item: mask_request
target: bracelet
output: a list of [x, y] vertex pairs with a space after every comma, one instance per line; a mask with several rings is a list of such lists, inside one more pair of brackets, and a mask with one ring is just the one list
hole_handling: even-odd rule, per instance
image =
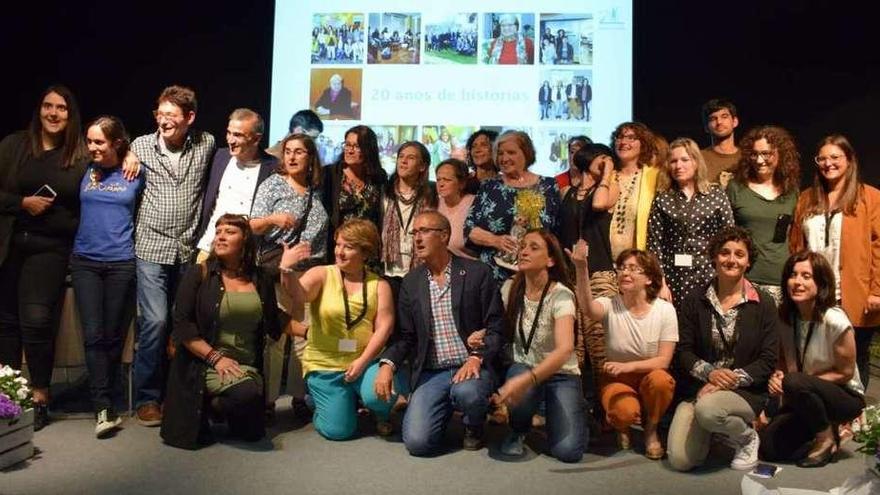
[[206, 356], [204, 360], [209, 365], [214, 368], [221, 358], [224, 357], [221, 351], [219, 351], [216, 349], [212, 349]]
[[279, 270], [281, 273], [288, 274], [293, 273], [295, 270], [291, 267], [283, 267], [279, 265]]
[[532, 379], [534, 387], [538, 385], [538, 380], [536, 375], [533, 370], [529, 369], [529, 373]]

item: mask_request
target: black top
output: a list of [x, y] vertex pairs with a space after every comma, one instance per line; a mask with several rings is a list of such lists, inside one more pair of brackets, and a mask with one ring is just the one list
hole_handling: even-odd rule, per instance
[[588, 258], [590, 272], [609, 271], [614, 269], [614, 261], [612, 257], [609, 237], [611, 218], [611, 214], [607, 211], [597, 211], [592, 208], [593, 197], [598, 188], [593, 187], [582, 200], [577, 200], [577, 187], [570, 187], [563, 197], [560, 211], [559, 232], [561, 247], [570, 249], [580, 239], [586, 240], [589, 245]]
[[33, 216], [23, 209], [17, 213], [14, 232], [26, 232], [47, 237], [68, 239], [72, 242], [78, 227], [80, 212], [79, 187], [84, 171], [83, 163], [65, 169], [61, 168], [62, 149], [57, 148], [43, 153], [39, 157], [29, 156], [18, 170], [17, 175], [18, 192], [22, 197], [32, 195], [44, 185], [49, 185], [57, 194], [51, 207], [41, 215]]
[[[733, 349], [734, 359], [731, 369], [743, 369], [754, 381], [749, 387], [733, 390], [750, 404], [756, 415], [763, 409], [767, 396], [767, 382], [777, 363], [778, 339], [780, 321], [773, 298], [761, 289], [755, 288], [759, 295], [759, 301], [749, 301], [740, 306], [736, 327], [737, 339]], [[676, 361], [680, 373], [678, 379], [686, 399], [693, 399], [704, 383], [691, 375], [690, 371], [699, 360], [715, 362], [717, 356], [712, 336], [714, 308], [705, 293], [708, 286], [704, 286], [686, 298], [678, 312], [679, 324], [679, 340], [676, 350]]]

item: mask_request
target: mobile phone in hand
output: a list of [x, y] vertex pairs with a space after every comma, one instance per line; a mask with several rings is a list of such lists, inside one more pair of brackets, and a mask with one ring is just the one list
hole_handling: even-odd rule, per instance
[[47, 184], [42, 185], [34, 194], [34, 196], [43, 197], [53, 199], [57, 197], [57, 193], [52, 187]]

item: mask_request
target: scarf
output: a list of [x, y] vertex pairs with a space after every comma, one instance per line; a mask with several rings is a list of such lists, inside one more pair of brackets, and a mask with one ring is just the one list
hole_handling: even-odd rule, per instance
[[[517, 64], [528, 64], [528, 57], [526, 51], [525, 37], [516, 34], [511, 40], [515, 40], [516, 44], [516, 48]], [[490, 55], [490, 64], [498, 64], [503, 50], [503, 47], [509, 40], [500, 37], [495, 39], [492, 48]]]

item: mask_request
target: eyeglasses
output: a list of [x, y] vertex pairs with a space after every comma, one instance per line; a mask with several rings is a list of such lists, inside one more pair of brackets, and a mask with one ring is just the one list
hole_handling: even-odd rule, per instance
[[624, 135], [619, 135], [615, 136], [614, 140], [616, 141], [623, 142], [631, 142], [638, 141], [639, 139], [637, 135], [633, 134], [622, 134]]
[[757, 161], [759, 157], [765, 161], [769, 161], [774, 155], [775, 151], [769, 150], [771, 151], [766, 151], [752, 152], [749, 154], [749, 158], [754, 161]]
[[361, 147], [357, 144], [345, 143], [343, 146], [344, 150], [349, 151], [361, 152]]
[[844, 155], [836, 154], [825, 156], [814, 156], [814, 160], [816, 164], [821, 165], [827, 162], [831, 162], [835, 163], [839, 161], [844, 158]]
[[621, 266], [615, 267], [615, 271], [619, 274], [631, 273], [634, 274], [643, 274], [645, 270], [641, 267], [636, 265], [625, 265]]
[[424, 228], [414, 229], [409, 231], [409, 234], [414, 237], [422, 235], [426, 235], [431, 232], [443, 232], [446, 230], [441, 228], [436, 228], [422, 227]]
[[286, 155], [292, 154], [293, 156], [298, 157], [304, 156], [309, 154], [309, 153], [306, 149], [300, 148], [299, 148], [291, 150], [287, 149], [284, 151]]
[[154, 111], [153, 113], [156, 120], [161, 122], [163, 120], [177, 121], [182, 119], [183, 115], [168, 112], [164, 113], [158, 111]]

